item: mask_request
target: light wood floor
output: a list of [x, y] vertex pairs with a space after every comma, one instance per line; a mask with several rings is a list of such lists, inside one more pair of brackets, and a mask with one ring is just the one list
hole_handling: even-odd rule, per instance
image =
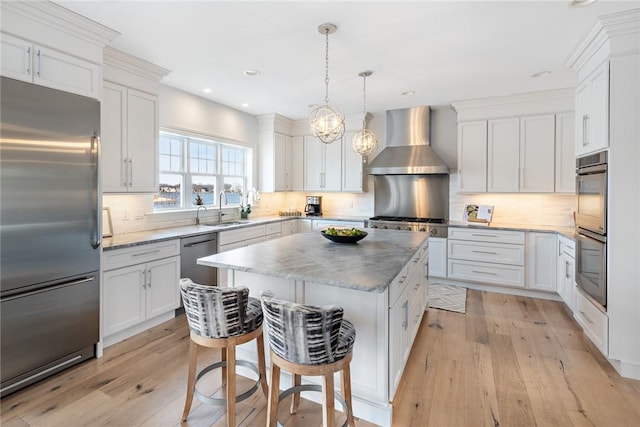
[[[640, 426], [640, 381], [622, 379], [584, 336], [561, 303], [549, 301], [469, 290], [466, 315], [431, 309], [423, 321], [394, 403], [394, 426], [592, 426]], [[4, 427], [17, 426], [179, 426], [186, 385], [188, 334], [184, 315], [175, 319], [107, 349], [103, 358], [92, 360], [2, 399], [0, 424]], [[262, 394], [257, 393], [238, 405], [237, 421], [241, 426], [263, 426], [266, 418], [266, 400]], [[187, 426], [224, 426], [226, 422], [224, 409], [200, 404], [196, 398]], [[286, 404], [281, 406], [280, 420], [288, 426], [321, 426], [321, 415], [316, 404], [304, 401], [296, 417], [288, 416]], [[213, 351], [201, 351], [200, 358], [201, 367], [219, 358]], [[208, 391], [219, 391], [218, 374]], [[358, 427], [368, 427], [373, 424], [358, 420]]]

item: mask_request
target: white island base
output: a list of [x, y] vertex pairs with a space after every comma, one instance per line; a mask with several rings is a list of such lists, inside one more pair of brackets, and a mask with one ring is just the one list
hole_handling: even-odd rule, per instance
[[[349, 285], [342, 279], [354, 273], [354, 269], [367, 268], [367, 245], [339, 247], [338, 252], [345, 250], [363, 254], [362, 263], [352, 257], [343, 258], [344, 253], [336, 254], [344, 261], [333, 264], [333, 270], [328, 273], [333, 279], [318, 276], [318, 281], [310, 280], [310, 264], [327, 262], [327, 255], [320, 259], [310, 255], [305, 249], [319, 244], [305, 240], [320, 238], [315, 232], [291, 236], [199, 259], [197, 263], [227, 269], [228, 286], [248, 286], [252, 297], [259, 297], [262, 291], [269, 290], [278, 298], [313, 305], [338, 305], [344, 309], [344, 317], [355, 325], [356, 337], [351, 365], [353, 412], [356, 417], [383, 426], [392, 426], [392, 402], [414, 339], [427, 305], [428, 248], [426, 235], [422, 233], [377, 231], [365, 239], [371, 250], [378, 252], [383, 245], [389, 261], [383, 269], [384, 273], [371, 274], [371, 270], [381, 270], [379, 257], [375, 267], [369, 265], [368, 282], [349, 279]], [[280, 264], [275, 255], [264, 257], [264, 253], [285, 255], [293, 247], [301, 248], [297, 258], [305, 265]], [[238, 358], [256, 362], [257, 356], [254, 342], [238, 347]], [[398, 249], [403, 255], [389, 253], [389, 239], [402, 239]], [[303, 393], [304, 398], [320, 403], [322, 398], [321, 393]], [[282, 389], [290, 388], [291, 376], [283, 371], [281, 385]], [[321, 384], [321, 377], [303, 377], [303, 384]], [[265, 326], [265, 342], [267, 362], [269, 368], [268, 333]], [[337, 373], [334, 378], [336, 389], [341, 382]], [[297, 267], [305, 270], [304, 274], [296, 271]], [[334, 249], [328, 246], [328, 253]], [[344, 262], [345, 258], [354, 262]]]

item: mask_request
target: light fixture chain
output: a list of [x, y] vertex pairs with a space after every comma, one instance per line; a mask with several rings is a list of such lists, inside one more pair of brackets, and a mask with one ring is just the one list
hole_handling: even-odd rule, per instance
[[328, 38], [329, 32], [329, 28], [326, 28], [325, 31], [325, 48], [326, 46], [325, 55], [325, 104], [329, 104], [328, 86], [329, 88], [329, 36]]

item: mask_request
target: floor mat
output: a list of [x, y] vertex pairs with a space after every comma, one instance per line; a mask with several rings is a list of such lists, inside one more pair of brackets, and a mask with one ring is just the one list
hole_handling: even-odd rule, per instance
[[429, 285], [428, 295], [429, 307], [461, 313], [466, 313], [466, 288], [442, 284], [434, 283]]

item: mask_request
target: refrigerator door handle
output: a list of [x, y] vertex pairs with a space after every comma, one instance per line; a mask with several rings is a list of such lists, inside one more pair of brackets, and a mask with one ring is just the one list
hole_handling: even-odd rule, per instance
[[91, 246], [95, 249], [99, 248], [101, 244], [101, 227], [102, 205], [101, 174], [100, 166], [101, 154], [101, 144], [100, 139], [95, 130], [91, 140], [91, 151], [93, 155], [95, 163], [95, 174], [96, 186], [94, 194], [95, 199], [93, 204], [96, 210], [95, 213], [94, 236], [91, 242]]
[[1, 302], [5, 302], [13, 300], [18, 298], [22, 298], [27, 297], [41, 293], [45, 291], [52, 291], [70, 286], [73, 286], [89, 282], [95, 281], [97, 277], [93, 276], [78, 279], [52, 286], [51, 287], [38, 289], [20, 294], [12, 295], [7, 297], [0, 300]]

